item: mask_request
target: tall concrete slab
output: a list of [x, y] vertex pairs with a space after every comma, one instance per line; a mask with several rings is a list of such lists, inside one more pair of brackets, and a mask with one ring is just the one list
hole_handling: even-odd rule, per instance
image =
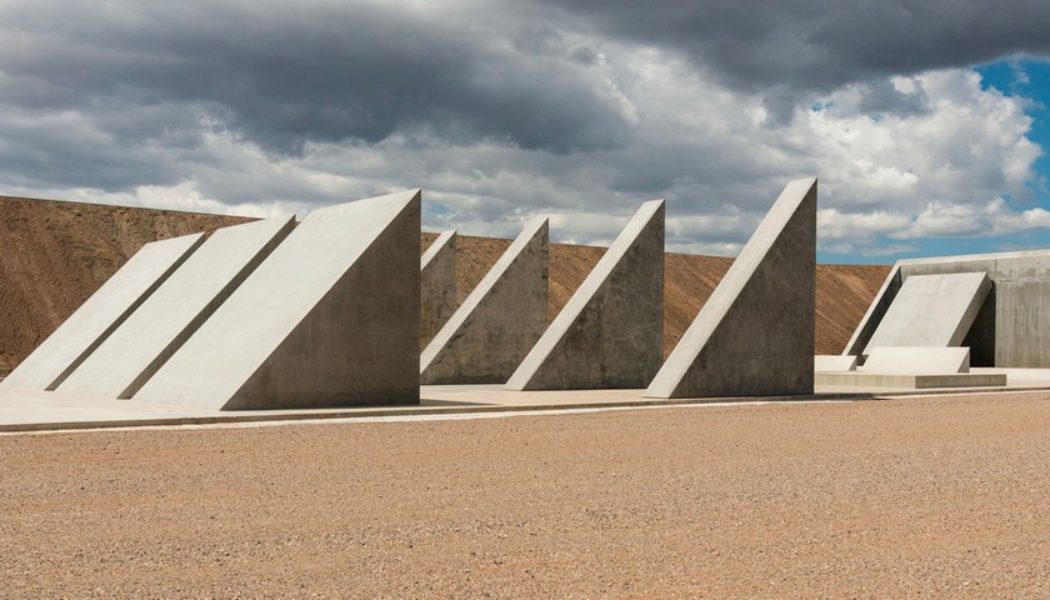
[[419, 367], [421, 384], [438, 384], [505, 383], [546, 329], [548, 296], [548, 247], [549, 227], [547, 218], [539, 218], [529, 223], [421, 353]]
[[311, 212], [203, 324], [133, 397], [137, 400], [228, 410], [298, 408], [418, 403], [420, 191], [416, 190], [322, 208]]
[[146, 244], [133, 256], [2, 381], [0, 385], [41, 390], [54, 390], [152, 294], [203, 241], [203, 234], [192, 234]]
[[455, 310], [457, 297], [456, 280], [456, 247], [457, 237], [455, 229], [441, 232], [420, 259], [421, 295], [420, 338], [422, 349], [432, 339], [449, 318]]
[[515, 390], [550, 390], [624, 388], [645, 388], [661, 366], [664, 276], [664, 200], [644, 203], [576, 291], [511, 377], [505, 387]]
[[646, 397], [667, 398], [813, 394], [814, 377], [815, 291], [817, 182], [814, 177], [792, 181], [788, 184], [661, 368], [645, 393]]
[[259, 221], [218, 229], [111, 335], [58, 387], [57, 391], [123, 399], [130, 398], [277, 246], [295, 228], [294, 216]]
[[910, 277], [903, 281], [896, 295], [867, 344], [863, 354], [868, 355], [874, 347], [936, 347], [959, 346], [966, 337], [992, 286], [986, 272], [965, 273], [921, 275]]

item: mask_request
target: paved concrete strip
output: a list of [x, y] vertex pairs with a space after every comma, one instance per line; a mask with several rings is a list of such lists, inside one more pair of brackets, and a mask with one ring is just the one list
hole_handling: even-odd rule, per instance
[[203, 240], [203, 234], [192, 234], [146, 244], [136, 253], [23, 361], [8, 376], [1, 385], [44, 390], [53, 390], [67, 377], [155, 291], [197, 247]]

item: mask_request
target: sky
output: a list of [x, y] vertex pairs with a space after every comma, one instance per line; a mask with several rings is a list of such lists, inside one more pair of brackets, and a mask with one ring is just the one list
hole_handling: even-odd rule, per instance
[[601, 244], [610, 242], [642, 201], [667, 199], [667, 246], [672, 251], [735, 256], [789, 179], [819, 177], [818, 258], [821, 262], [884, 263], [908, 257], [1050, 248], [1050, 2], [935, 0], [626, 1], [568, 0], [331, 1], [185, 0], [179, 2], [0, 0], [0, 194], [259, 216], [286, 214], [409, 188], [423, 187], [425, 229], [455, 228], [462, 234], [513, 237], [530, 217], [549, 214], [554, 241]]

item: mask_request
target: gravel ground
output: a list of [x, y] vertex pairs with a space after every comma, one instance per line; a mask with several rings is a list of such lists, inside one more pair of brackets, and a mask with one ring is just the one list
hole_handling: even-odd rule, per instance
[[865, 597], [1049, 597], [1050, 583], [1050, 397], [1046, 393], [827, 404], [690, 408], [445, 422], [298, 425], [262, 428], [131, 431], [0, 437], [0, 595], [7, 597]]

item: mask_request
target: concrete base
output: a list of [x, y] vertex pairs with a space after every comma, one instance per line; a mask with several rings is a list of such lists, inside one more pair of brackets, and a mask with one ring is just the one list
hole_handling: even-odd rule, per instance
[[817, 372], [843, 372], [856, 370], [858, 361], [856, 356], [836, 355], [816, 355], [814, 358], [814, 370]]
[[1000, 373], [911, 374], [900, 373], [832, 372], [817, 372], [815, 376], [815, 384], [822, 386], [844, 386], [862, 388], [892, 388], [915, 389], [953, 388], [964, 388], [1007, 385], [1007, 375]]
[[970, 369], [970, 348], [960, 347], [873, 347], [862, 369], [865, 373], [879, 373], [883, 374], [898, 373], [947, 374], [968, 373]]

